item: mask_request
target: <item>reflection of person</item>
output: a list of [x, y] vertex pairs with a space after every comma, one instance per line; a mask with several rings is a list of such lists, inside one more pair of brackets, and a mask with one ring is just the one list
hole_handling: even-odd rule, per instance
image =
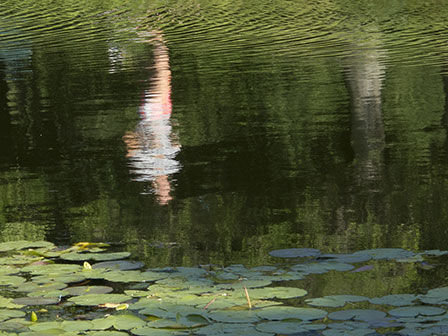
[[160, 32], [153, 32], [154, 37], [151, 41], [154, 45], [154, 68], [155, 72], [151, 82], [149, 90], [145, 92], [139, 111], [141, 119], [134, 132], [127, 133], [124, 138], [128, 150], [127, 155], [136, 181], [151, 181], [160, 205], [168, 204], [171, 199], [171, 185], [169, 176], [179, 170], [180, 166], [175, 157], [181, 147], [174, 142], [170, 118], [172, 110], [171, 97], [171, 76], [168, 49]]

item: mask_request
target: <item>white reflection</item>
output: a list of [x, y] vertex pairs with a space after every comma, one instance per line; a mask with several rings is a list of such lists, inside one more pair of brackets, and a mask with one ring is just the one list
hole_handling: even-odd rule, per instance
[[160, 32], [152, 32], [153, 37], [150, 41], [154, 44], [154, 74], [151, 80], [150, 88], [145, 92], [139, 111], [141, 119], [134, 132], [129, 132], [124, 136], [124, 140], [127, 145], [127, 155], [132, 172], [135, 176], [134, 181], [151, 182], [158, 199], [159, 204], [164, 205], [172, 201], [170, 176], [180, 170], [180, 164], [175, 158], [180, 149], [179, 145], [173, 132], [170, 117], [172, 112], [171, 93], [171, 73], [169, 61], [169, 51]]

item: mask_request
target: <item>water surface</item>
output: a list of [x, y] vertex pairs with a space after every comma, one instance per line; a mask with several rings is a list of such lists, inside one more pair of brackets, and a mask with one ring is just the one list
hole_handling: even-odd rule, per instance
[[133, 4], [74, 1], [41, 2], [9, 0], [0, 3], [0, 239], [47, 239], [63, 245], [78, 241], [104, 241], [121, 243], [149, 265], [193, 265], [199, 263], [232, 263], [259, 264], [272, 261], [266, 252], [287, 247], [313, 247], [328, 252], [344, 252], [377, 247], [401, 247], [414, 250], [446, 248], [447, 233], [447, 102], [448, 66], [447, 31], [448, 7], [439, 1], [376, 2], [324, 1], [305, 2], [173, 1], [168, 4], [145, 1]]

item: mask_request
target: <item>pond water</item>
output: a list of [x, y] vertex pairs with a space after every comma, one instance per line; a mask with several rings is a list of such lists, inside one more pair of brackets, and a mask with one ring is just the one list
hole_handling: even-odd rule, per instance
[[405, 248], [411, 250], [446, 249], [448, 214], [448, 105], [448, 7], [441, 1], [267, 1], [134, 1], [55, 1], [3, 0], [0, 5], [0, 240], [47, 240], [63, 246], [79, 241], [117, 242], [149, 266], [244, 263], [251, 266], [272, 263], [269, 250], [297, 247], [317, 248], [326, 253], [341, 253], [380, 247]]

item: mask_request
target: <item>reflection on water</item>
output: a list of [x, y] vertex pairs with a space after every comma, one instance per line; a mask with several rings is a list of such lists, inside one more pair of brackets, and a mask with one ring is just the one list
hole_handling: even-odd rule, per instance
[[350, 42], [353, 49], [351, 56], [346, 58], [348, 65], [347, 69], [349, 80], [349, 87], [352, 97], [352, 115], [351, 119], [352, 145], [355, 157], [356, 175], [355, 180], [357, 185], [367, 187], [369, 191], [377, 191], [378, 185], [384, 178], [384, 150], [386, 146], [385, 133], [382, 111], [382, 87], [385, 75], [384, 52], [381, 48], [378, 34], [373, 33], [369, 34], [364, 33], [362, 43]]
[[[124, 242], [139, 255], [156, 265], [242, 262], [263, 263], [270, 249], [303, 246], [341, 252], [373, 247], [405, 247], [413, 250], [446, 248], [448, 213], [447, 132], [440, 120], [446, 113], [447, 31], [448, 7], [435, 2], [407, 1], [378, 2], [366, 1], [217, 1], [205, 2], [173, 0], [169, 4], [151, 1], [127, 2], [118, 10], [113, 2], [79, 0], [75, 2], [38, 2], [30, 0], [7, 0], [0, 4], [0, 154], [0, 231], [3, 237], [37, 227], [34, 236], [64, 243], [79, 240]], [[151, 32], [149, 36], [138, 36], [139, 29]], [[174, 241], [177, 248], [166, 248]]]
[[151, 80], [150, 87], [144, 94], [139, 111], [141, 119], [134, 132], [127, 133], [124, 137], [128, 150], [127, 155], [132, 172], [135, 176], [133, 180], [143, 182], [151, 182], [160, 204], [165, 205], [172, 200], [170, 176], [180, 170], [180, 164], [175, 158], [180, 149], [180, 144], [178, 144], [173, 133], [170, 119], [172, 111], [171, 92], [171, 73], [169, 61], [169, 51], [160, 32], [151, 32], [154, 36], [151, 40], [154, 46], [154, 74]]

